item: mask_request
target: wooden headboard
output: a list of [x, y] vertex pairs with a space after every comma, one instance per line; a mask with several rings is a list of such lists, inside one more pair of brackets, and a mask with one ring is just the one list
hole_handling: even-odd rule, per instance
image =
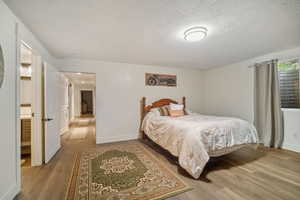
[[[169, 105], [171, 103], [178, 104], [178, 102], [174, 100], [168, 98], [162, 99], [159, 100], [154, 102], [150, 105], [146, 106], [146, 97], [143, 97], [141, 101], [141, 125], [145, 116], [152, 108], [156, 108], [161, 107], [167, 105]], [[185, 109], [186, 107], [186, 98], [184, 97], [182, 97], [182, 103], [184, 107]], [[144, 138], [145, 136], [145, 135], [141, 130], [142, 136], [141, 138]]]

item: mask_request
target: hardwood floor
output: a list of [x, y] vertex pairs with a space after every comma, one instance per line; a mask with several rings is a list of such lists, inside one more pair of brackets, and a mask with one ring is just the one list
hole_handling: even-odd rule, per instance
[[[192, 179], [177, 163], [177, 159], [173, 157], [167, 152], [158, 147], [153, 143], [148, 141], [143, 144], [158, 158], [162, 160], [171, 169], [181, 175], [184, 181], [194, 188], [193, 190], [168, 199], [173, 200], [213, 200], [217, 199], [224, 200], [230, 200], [234, 199], [239, 200], [268, 199], [277, 200], [281, 199], [292, 200], [300, 199], [300, 154], [287, 151], [262, 148], [255, 150], [249, 148], [245, 148], [225, 156], [210, 160], [199, 180]], [[26, 167], [22, 168], [22, 193], [15, 199], [20, 199], [33, 200], [37, 199], [42, 200], [57, 200], [64, 199], [66, 194], [69, 179], [72, 170], [74, 158], [76, 153], [95, 147], [95, 123], [91, 119], [86, 125], [90, 129], [86, 139], [71, 139], [72, 130], [74, 130], [79, 124], [81, 128], [85, 123], [74, 124], [69, 133], [66, 133], [62, 138], [62, 148], [55, 156], [50, 163], [41, 167]]]

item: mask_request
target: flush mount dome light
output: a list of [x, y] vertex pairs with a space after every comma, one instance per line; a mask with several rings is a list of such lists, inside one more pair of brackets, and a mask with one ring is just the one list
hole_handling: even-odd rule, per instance
[[199, 26], [195, 26], [197, 27], [193, 27], [188, 29], [184, 32], [184, 39], [188, 41], [194, 42], [195, 41], [199, 41], [206, 37], [207, 35], [207, 30], [208, 32], [207, 28]]

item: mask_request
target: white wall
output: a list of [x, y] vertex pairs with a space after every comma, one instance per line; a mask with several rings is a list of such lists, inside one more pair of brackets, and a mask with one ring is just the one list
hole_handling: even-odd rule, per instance
[[[207, 70], [203, 72], [205, 89], [204, 92], [204, 106], [206, 115], [207, 114], [240, 117], [249, 121], [253, 123], [254, 117], [254, 68], [248, 68], [255, 63], [270, 59], [278, 58], [279, 59], [286, 59], [291, 58], [300, 57], [300, 47], [297, 48], [273, 53], [262, 56], [248, 60], [238, 63], [233, 64], [218, 68]], [[288, 132], [284, 133], [288, 135], [292, 133]]]
[[65, 75], [61, 73], [60, 76], [60, 84], [59, 82], [60, 90], [60, 108], [61, 106], [60, 113], [60, 133], [61, 135], [67, 131], [69, 130], [69, 114], [68, 95], [68, 88], [69, 82]]
[[210, 114], [232, 116], [240, 117], [253, 122], [254, 118], [253, 108], [254, 104], [254, 68], [248, 68], [254, 64], [254, 63], [270, 59], [278, 58], [279, 59], [286, 59], [291, 58], [300, 57], [300, 47], [297, 48], [273, 53], [247, 60], [242, 62], [229, 65], [222, 67], [207, 70], [203, 71], [205, 89], [204, 90], [204, 106], [206, 114]]
[[16, 43], [15, 26], [15, 21], [11, 13], [7, 9], [1, 0], [0, 3], [0, 23], [1, 27], [0, 36], [0, 43], [2, 46], [4, 57], [5, 70], [4, 81], [2, 88], [0, 88], [0, 117], [1, 129], [0, 152], [0, 195], [0, 199], [11, 199], [15, 193], [19, 190], [20, 186], [17, 181], [17, 176], [16, 167], [17, 162], [16, 158], [17, 154], [16, 148], [16, 122], [15, 118], [16, 112], [16, 103], [15, 101], [16, 97], [15, 93], [16, 81], [16, 51], [15, 47]]
[[300, 152], [300, 109], [281, 109], [283, 110], [284, 126], [284, 131], [285, 133], [283, 143], [283, 147], [284, 149], [288, 149], [293, 151]]
[[[187, 96], [187, 107], [193, 110], [201, 112], [202, 108], [202, 74], [200, 70], [184, 69], [139, 65], [120, 63], [115, 63], [95, 61], [73, 60], [61, 60], [59, 64], [61, 71], [80, 72], [89, 72], [96, 73], [96, 118], [97, 128], [96, 126], [97, 143], [101, 143], [133, 139], [138, 138], [140, 121], [140, 101], [143, 96], [147, 97], [147, 103], [163, 98], [169, 97], [181, 101], [182, 96]], [[153, 73], [176, 74], [178, 81], [178, 87], [155, 87], [145, 86], [145, 72]]]
[[205, 113], [212, 115], [230, 116], [239, 117], [253, 122], [253, 90], [253, 69], [248, 68], [248, 63], [239, 63], [233, 65], [205, 71], [204, 74], [204, 84], [205, 88], [204, 101]]
[[14, 15], [3, 2], [4, 1], [0, 0], [0, 43], [3, 49], [5, 66], [5, 73], [4, 84], [2, 88], [0, 88], [0, 121], [1, 129], [0, 152], [0, 199], [12, 199], [20, 190], [20, 149], [16, 148], [20, 140], [16, 133], [21, 123], [15, 117], [20, 115], [20, 109], [17, 105], [21, 102], [16, 102], [16, 94], [19, 94], [19, 90], [17, 78], [17, 74], [19, 66], [16, 61], [17, 59], [17, 48], [16, 40], [17, 42], [16, 31], [16, 23], [18, 23], [18, 34], [23, 40], [29, 44], [42, 55], [45, 60], [51, 63], [55, 62], [55, 60], [32, 34]]

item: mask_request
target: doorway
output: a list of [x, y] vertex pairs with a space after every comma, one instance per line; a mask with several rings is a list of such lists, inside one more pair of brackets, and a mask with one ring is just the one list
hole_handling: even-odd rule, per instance
[[31, 156], [33, 151], [32, 140], [32, 129], [33, 125], [32, 112], [32, 94], [33, 90], [32, 85], [32, 51], [30, 47], [23, 42], [20, 47], [20, 109], [21, 131], [21, 167], [31, 167]]
[[92, 116], [93, 114], [93, 91], [91, 90], [81, 90], [81, 116], [86, 116], [88, 115]]
[[69, 130], [63, 137], [70, 141], [77, 140], [82, 142], [86, 141], [91, 140], [95, 141], [96, 136], [95, 129], [96, 125], [95, 121], [96, 111], [96, 76], [94, 73], [74, 72], [63, 72], [61, 73], [66, 80], [68, 84], [66, 88], [66, 94], [65, 96], [67, 104], [69, 116]]
[[19, 46], [20, 54], [19, 61], [20, 67], [18, 76], [20, 76], [19, 83], [19, 88], [20, 114], [18, 117], [20, 120], [20, 134], [21, 144], [19, 148], [21, 148], [21, 166], [24, 167], [39, 166], [49, 161], [60, 148], [60, 139], [57, 135], [60, 129], [59, 116], [59, 109], [61, 108], [60, 101], [56, 100], [60, 98], [59, 89], [59, 78], [57, 70], [49, 65], [45, 62], [42, 62], [42, 58], [37, 51], [36, 51], [23, 41], [20, 41]]
[[29, 45], [22, 41], [18, 44], [18, 48], [20, 53], [19, 60], [19, 70], [18, 77], [19, 75], [18, 87], [19, 89], [18, 98], [20, 113], [18, 117], [20, 121], [20, 138], [21, 142], [20, 146], [21, 156], [21, 167], [27, 166], [25, 167], [37, 166], [42, 164], [42, 134], [41, 123], [42, 119], [41, 108], [41, 69], [42, 65], [41, 56], [33, 49]]

